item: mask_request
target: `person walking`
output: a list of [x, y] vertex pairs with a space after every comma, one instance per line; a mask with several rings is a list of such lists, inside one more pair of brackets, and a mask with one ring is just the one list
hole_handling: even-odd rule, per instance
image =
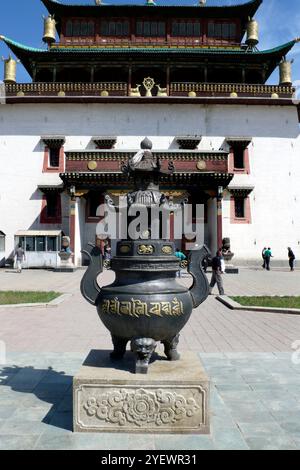
[[265, 256], [266, 270], [269, 271], [270, 271], [270, 261], [272, 256], [273, 258], [272, 252], [270, 247], [265, 250]]
[[288, 255], [290, 270], [293, 271], [294, 271], [295, 256], [291, 248], [289, 246], [288, 248]]
[[267, 249], [267, 247], [264, 247], [262, 251], [262, 255], [263, 263], [262, 268], [265, 269], [266, 269], [266, 263], [265, 252]]
[[22, 272], [22, 261], [26, 259], [25, 256], [25, 252], [23, 249], [21, 244], [19, 244], [17, 250], [15, 251], [16, 265], [17, 272], [20, 273]]
[[111, 257], [111, 247], [109, 245], [105, 245], [104, 250], [104, 264], [106, 268], [106, 269], [110, 269]]
[[181, 277], [181, 262], [187, 259], [186, 255], [181, 251], [178, 249], [176, 249], [175, 255], [180, 261], [180, 267], [179, 271], [177, 271], [176, 275], [177, 277]]
[[216, 283], [217, 283], [218, 288], [220, 296], [221, 295], [225, 295], [224, 290], [222, 276], [222, 254], [221, 250], [218, 250], [215, 257], [213, 258], [212, 263], [212, 276], [210, 286], [210, 294], [212, 294], [212, 290]]

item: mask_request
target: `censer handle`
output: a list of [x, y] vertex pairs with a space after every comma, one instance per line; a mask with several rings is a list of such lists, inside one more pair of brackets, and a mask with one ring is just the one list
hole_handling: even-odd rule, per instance
[[189, 291], [192, 297], [193, 307], [195, 308], [205, 301], [209, 294], [209, 285], [208, 280], [203, 270], [202, 263], [205, 258], [210, 255], [210, 251], [205, 244], [198, 250], [192, 250], [189, 256], [188, 272], [192, 275], [193, 279], [193, 284]]
[[97, 278], [99, 274], [103, 272], [103, 256], [100, 248], [92, 244], [89, 244], [90, 250], [83, 250], [82, 253], [86, 254], [90, 260], [89, 266], [84, 275], [81, 281], [81, 292], [84, 298], [90, 303], [95, 306], [97, 303], [97, 299], [101, 291], [101, 289], [97, 282]]

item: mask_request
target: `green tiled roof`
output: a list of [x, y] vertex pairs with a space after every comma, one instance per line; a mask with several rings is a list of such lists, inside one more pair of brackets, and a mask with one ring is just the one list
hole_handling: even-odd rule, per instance
[[2, 35], [0, 35], [0, 40], [2, 40], [6, 43], [8, 47], [13, 48], [19, 49], [25, 51], [36, 53], [42, 53], [47, 52], [46, 50], [42, 49], [35, 48], [24, 45], [8, 38]]
[[266, 80], [279, 63], [282, 57], [288, 53], [297, 41], [297, 39], [269, 50], [248, 52], [244, 49], [222, 48], [195, 48], [187, 47], [183, 48], [167, 47], [129, 47], [125, 48], [121, 47], [92, 47], [88, 48], [70, 47], [53, 47], [49, 50], [29, 47], [2, 36], [0, 37], [20, 60], [30, 75], [32, 76], [33, 72], [33, 63], [38, 65], [46, 62], [57, 61], [61, 63], [65, 61], [70, 61], [72, 57], [74, 62], [92, 58], [100, 62], [109, 58], [113, 58], [117, 61], [123, 58], [136, 57], [141, 61], [141, 56], [148, 57], [144, 60], [148, 63], [151, 57], [154, 63], [154, 58], [165, 61], [167, 57], [176, 59], [176, 61], [182, 57], [185, 61], [199, 58], [199, 62], [206, 58], [214, 57], [214, 63], [225, 61], [235, 64], [244, 59], [252, 63], [261, 64], [263, 60], [267, 65]]

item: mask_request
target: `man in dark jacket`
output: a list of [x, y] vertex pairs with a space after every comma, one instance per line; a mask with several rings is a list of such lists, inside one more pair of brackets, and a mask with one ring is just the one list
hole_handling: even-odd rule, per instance
[[290, 270], [293, 271], [294, 271], [295, 256], [291, 248], [289, 246], [288, 251], [288, 255]]
[[223, 282], [222, 277], [222, 266], [221, 262], [222, 254], [221, 250], [218, 250], [215, 257], [213, 258], [212, 263], [212, 276], [210, 286], [210, 295], [212, 292], [212, 290], [216, 283], [217, 283], [218, 288], [220, 296], [221, 295], [225, 295], [224, 292]]
[[265, 246], [262, 251], [263, 266], [262, 264], [263, 269], [266, 269], [266, 263], [265, 252], [267, 249]]

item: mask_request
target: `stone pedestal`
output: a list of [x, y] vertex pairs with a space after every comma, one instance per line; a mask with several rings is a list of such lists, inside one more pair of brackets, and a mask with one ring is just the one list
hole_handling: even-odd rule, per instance
[[113, 432], [150, 433], [209, 434], [210, 430], [209, 417], [209, 381], [197, 354], [189, 352], [182, 353], [182, 359], [175, 362], [169, 362], [163, 357], [155, 354], [147, 375], [134, 374], [134, 361], [132, 353], [127, 352], [123, 360], [114, 363], [109, 357], [109, 351], [100, 351], [92, 350], [73, 381], [74, 432]]
[[54, 270], [57, 272], [74, 272], [75, 270], [75, 266], [72, 259], [72, 253], [69, 253], [61, 251], [60, 253], [59, 251], [60, 265], [59, 267]]

